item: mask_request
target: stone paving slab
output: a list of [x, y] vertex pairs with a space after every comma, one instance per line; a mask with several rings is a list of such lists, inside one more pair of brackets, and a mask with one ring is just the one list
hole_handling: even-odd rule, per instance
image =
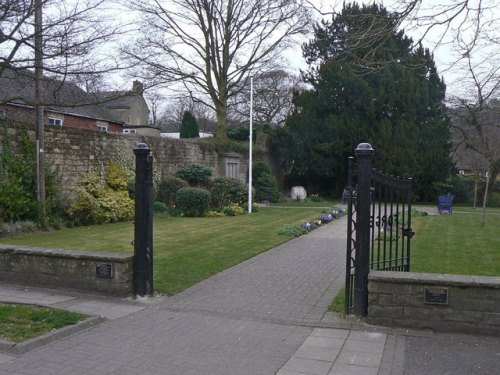
[[402, 374], [403, 361], [399, 363], [399, 367], [393, 365], [393, 361], [389, 363], [389, 358], [394, 359], [394, 336], [379, 332], [355, 331], [340, 329], [326, 329], [316, 328], [296, 352], [278, 372], [277, 375], [317, 375], [323, 374], [328, 375], [378, 375], [384, 358], [386, 366], [381, 370], [393, 375]]

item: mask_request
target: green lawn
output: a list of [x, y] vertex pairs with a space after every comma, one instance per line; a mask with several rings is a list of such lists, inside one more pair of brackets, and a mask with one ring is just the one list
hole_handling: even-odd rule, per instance
[[[320, 217], [322, 209], [314, 208], [291, 209], [281, 208], [263, 208], [253, 214], [231, 217], [205, 218], [157, 217], [154, 222], [154, 269], [155, 289], [167, 294], [174, 294], [210, 276], [289, 240], [290, 238], [277, 233], [286, 226], [299, 224]], [[64, 229], [60, 231], [28, 234], [22, 237], [2, 238], [0, 242], [12, 244], [105, 252], [117, 252], [132, 253], [133, 223], [112, 224]]]
[[[416, 272], [444, 273], [452, 274], [500, 276], [500, 215], [494, 213], [486, 216], [487, 227], [481, 227], [481, 216], [467, 213], [460, 213], [460, 210], [455, 210], [455, 215], [447, 215], [420, 217], [412, 218], [413, 229], [416, 233], [412, 240], [411, 271]], [[467, 208], [463, 211], [471, 212]]]
[[309, 201], [283, 201], [275, 203], [272, 203], [271, 206], [278, 207], [302, 207], [300, 208], [315, 207], [321, 208], [326, 207], [331, 207], [339, 204], [341, 202], [337, 200], [337, 201], [326, 200], [324, 201], [319, 202]]
[[87, 316], [73, 312], [37, 306], [25, 305], [0, 304], [0, 338], [5, 339], [9, 341], [18, 343], [47, 333], [54, 329], [61, 328], [68, 325], [73, 325]]

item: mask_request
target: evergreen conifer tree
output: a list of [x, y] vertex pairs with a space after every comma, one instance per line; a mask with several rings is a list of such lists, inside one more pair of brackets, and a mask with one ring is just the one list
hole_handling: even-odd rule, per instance
[[185, 111], [183, 117], [180, 129], [180, 138], [199, 138], [199, 131], [198, 124], [196, 119], [190, 111]]
[[342, 13], [334, 15], [331, 22], [324, 22], [316, 26], [314, 38], [304, 46], [304, 55], [311, 68], [304, 74], [304, 79], [313, 88], [295, 95], [295, 111], [287, 120], [286, 125], [277, 138], [275, 147], [279, 150], [288, 182], [321, 189], [325, 193], [340, 193], [346, 182], [347, 157], [352, 155], [358, 143], [370, 142], [376, 151], [374, 162], [377, 168], [392, 174], [414, 178], [416, 194], [423, 199], [434, 199], [437, 187], [449, 177], [452, 167], [449, 155], [450, 148], [448, 122], [444, 106], [445, 86], [439, 77], [431, 54], [424, 48], [412, 48], [412, 41], [397, 29], [398, 21], [396, 16], [377, 4], [359, 6], [355, 3], [344, 6]]

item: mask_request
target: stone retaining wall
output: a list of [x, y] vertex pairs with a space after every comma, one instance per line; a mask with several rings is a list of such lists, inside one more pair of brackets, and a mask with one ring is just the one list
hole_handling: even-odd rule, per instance
[[[133, 150], [138, 143], [145, 143], [150, 146], [154, 160], [154, 173], [157, 181], [167, 176], [171, 176], [179, 169], [189, 164], [199, 164], [209, 167], [212, 171], [213, 177], [226, 176], [225, 154], [220, 155], [208, 145], [203, 143], [198, 139], [174, 139], [140, 135], [130, 135], [105, 133], [93, 130], [64, 127], [56, 127], [46, 126], [44, 134], [45, 144], [44, 155], [49, 164], [57, 168], [62, 180], [59, 184], [61, 192], [71, 196], [83, 175], [91, 171], [104, 174], [111, 160], [131, 171], [135, 171], [135, 162]], [[0, 119], [0, 151], [2, 147], [2, 139], [8, 139], [15, 148], [21, 143], [22, 134], [27, 134], [31, 140], [35, 140], [35, 133], [34, 126]], [[248, 172], [248, 161], [246, 155], [240, 155], [239, 170], [234, 176], [246, 182]]]
[[19, 284], [43, 287], [51, 287], [84, 291], [89, 291], [117, 295], [128, 295], [133, 293], [133, 256], [129, 255], [102, 253], [87, 253], [79, 251], [30, 247], [10, 245], [0, 245], [0, 280]]
[[430, 328], [435, 331], [468, 333], [494, 335], [500, 335], [500, 277], [470, 276], [417, 273], [398, 272], [371, 271], [369, 277], [369, 302], [367, 322], [371, 324], [422, 329]]

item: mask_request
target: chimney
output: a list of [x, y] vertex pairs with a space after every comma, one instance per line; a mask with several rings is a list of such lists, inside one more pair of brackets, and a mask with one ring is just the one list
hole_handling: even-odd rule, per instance
[[143, 96], [144, 88], [144, 86], [140, 81], [136, 80], [134, 81], [133, 82], [133, 91], [138, 94], [138, 95]]

